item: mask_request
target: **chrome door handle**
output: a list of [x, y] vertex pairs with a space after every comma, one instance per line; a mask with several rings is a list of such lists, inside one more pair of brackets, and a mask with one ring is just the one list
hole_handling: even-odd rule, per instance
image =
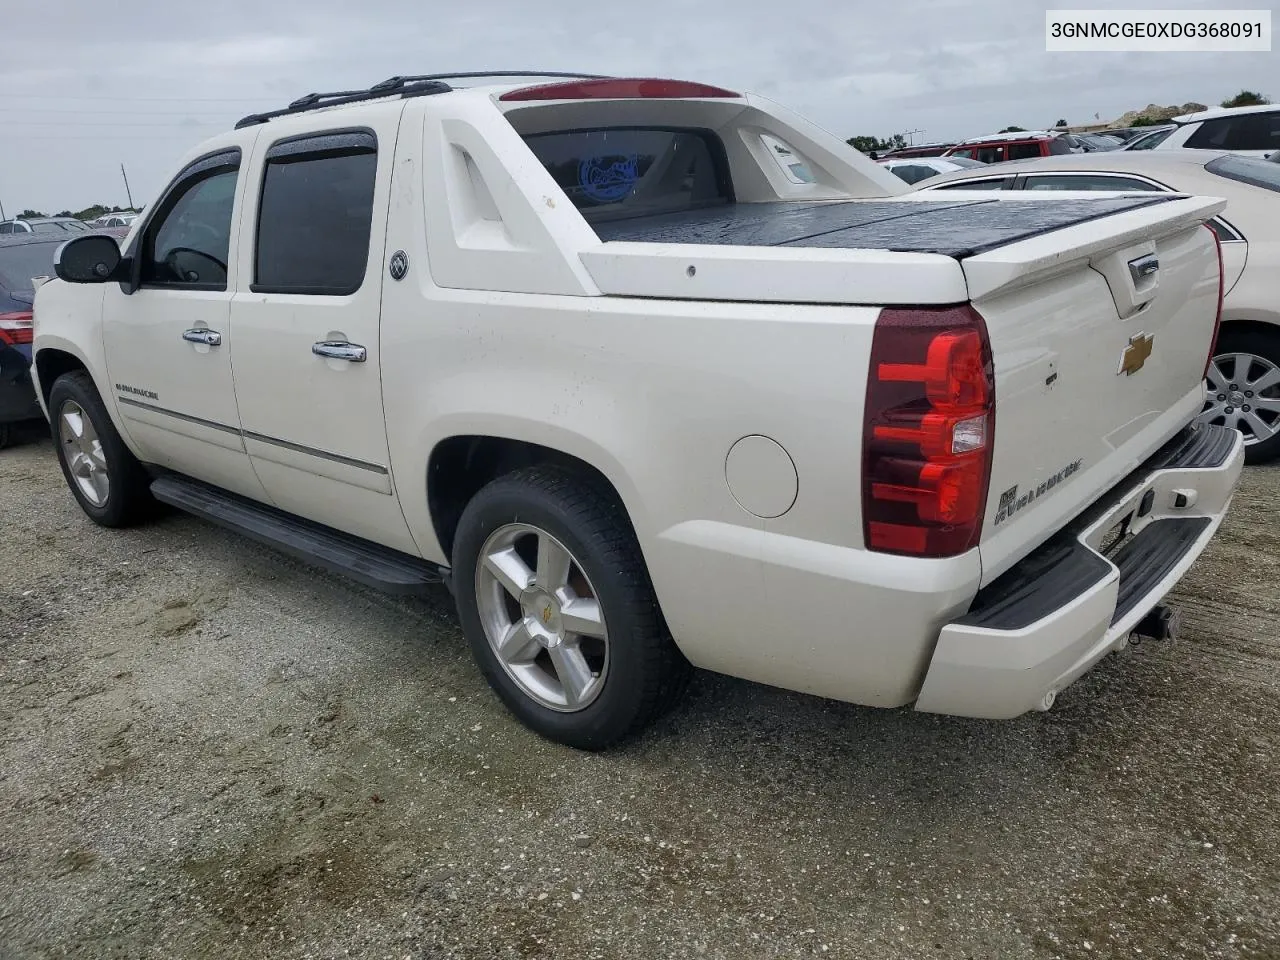
[[182, 335], [183, 339], [189, 342], [213, 346], [221, 345], [221, 336], [219, 332], [203, 328], [193, 328], [184, 331]]
[[367, 358], [367, 352], [364, 346], [344, 341], [318, 341], [312, 345], [312, 351], [315, 355], [328, 358], [346, 360], [352, 362], [365, 362]]

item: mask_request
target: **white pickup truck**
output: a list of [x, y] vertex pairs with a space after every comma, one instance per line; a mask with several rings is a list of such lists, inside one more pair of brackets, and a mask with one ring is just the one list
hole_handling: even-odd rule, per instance
[[91, 236], [68, 241], [35, 303], [34, 370], [70, 489], [90, 518], [109, 527], [137, 522], [163, 501], [389, 591], [451, 590], [479, 667], [508, 707], [534, 731], [577, 748], [603, 748], [647, 724], [679, 692], [690, 665], [857, 704], [1002, 719], [1050, 707], [1057, 693], [1134, 633], [1172, 630], [1162, 598], [1206, 546], [1227, 511], [1244, 457], [1237, 432], [1196, 426], [1221, 298], [1221, 259], [1207, 221], [1224, 201], [1176, 194], [1015, 196], [920, 194], [828, 133], [767, 100], [689, 81], [527, 75], [396, 77], [367, 91], [305, 97], [279, 112], [253, 116], [194, 150], [123, 241]]

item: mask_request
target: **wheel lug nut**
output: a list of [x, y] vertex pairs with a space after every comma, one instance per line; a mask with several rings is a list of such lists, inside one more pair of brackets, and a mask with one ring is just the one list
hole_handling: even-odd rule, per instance
[[1241, 407], [1241, 408], [1243, 412], [1250, 412], [1251, 408], [1250, 405], [1246, 404]]
[[1220, 401], [1225, 401], [1226, 399], [1226, 394], [1218, 394], [1216, 398]]
[[1252, 398], [1255, 394], [1251, 391], [1245, 391], [1245, 397], [1248, 398]]
[[1234, 408], [1230, 406], [1224, 407], [1224, 413], [1228, 414], [1232, 414], [1234, 412]]
[[1237, 384], [1233, 383], [1232, 382], [1229, 386], [1230, 390], [1234, 391], [1238, 389]]

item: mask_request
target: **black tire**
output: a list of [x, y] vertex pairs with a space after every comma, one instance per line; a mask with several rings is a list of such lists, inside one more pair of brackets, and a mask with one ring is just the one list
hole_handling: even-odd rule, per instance
[[0, 450], [7, 448], [11, 444], [13, 431], [10, 423], [0, 423]]
[[[1228, 354], [1250, 354], [1280, 368], [1280, 328], [1223, 325], [1215, 351], [1215, 357]], [[1280, 432], [1268, 439], [1256, 442], [1247, 442], [1245, 449], [1245, 461], [1250, 465], [1270, 462], [1280, 456]], [[1272, 390], [1271, 395], [1280, 396], [1280, 391]]]
[[[131, 526], [152, 516], [156, 503], [149, 492], [150, 478], [138, 460], [123, 442], [114, 425], [89, 374], [82, 370], [60, 376], [51, 388], [48, 402], [53, 440], [60, 465], [69, 488], [86, 515], [99, 525], [115, 528]], [[67, 446], [60, 440], [59, 425], [62, 413], [68, 402], [78, 405], [90, 421], [101, 445], [109, 484], [104, 504], [98, 505], [86, 498], [72, 475]]]
[[[566, 468], [544, 465], [522, 469], [490, 482], [469, 502], [460, 519], [453, 548], [453, 585], [460, 619], [476, 661], [490, 685], [520, 722], [552, 741], [584, 750], [602, 750], [642, 730], [673, 704], [686, 685], [691, 669], [669, 635], [629, 518], [613, 494]], [[483, 546], [494, 531], [511, 522], [530, 524], [549, 533], [568, 549], [593, 587], [609, 633], [609, 664], [601, 691], [589, 705], [575, 712], [562, 712], [548, 708], [523, 691], [508, 674], [487, 639], [477, 601], [476, 572]]]

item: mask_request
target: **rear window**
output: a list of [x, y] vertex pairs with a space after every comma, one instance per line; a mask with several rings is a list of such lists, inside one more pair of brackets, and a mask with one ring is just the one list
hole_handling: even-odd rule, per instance
[[1018, 143], [1010, 144], [1008, 151], [1009, 159], [1014, 160], [1036, 158], [1042, 156], [1042, 150], [1040, 142], [1032, 142], [1028, 143]]
[[1280, 192], [1280, 165], [1258, 158], [1243, 156], [1222, 156], [1207, 163], [1205, 169], [1214, 174], [1232, 180], [1245, 183], [1275, 192]]
[[1185, 145], [1189, 148], [1219, 149], [1232, 151], [1249, 150], [1271, 151], [1280, 147], [1280, 111], [1244, 114], [1207, 120], [1188, 138]]
[[600, 128], [526, 135], [524, 140], [564, 192], [590, 222], [688, 210], [732, 202], [733, 194], [722, 142], [709, 131], [642, 127], [638, 128]]

